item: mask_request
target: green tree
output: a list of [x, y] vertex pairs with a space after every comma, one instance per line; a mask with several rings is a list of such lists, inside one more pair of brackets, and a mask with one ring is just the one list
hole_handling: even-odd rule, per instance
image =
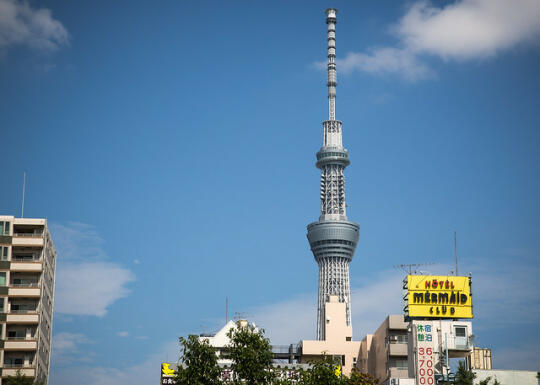
[[[477, 384], [480, 385], [490, 385], [490, 383], [489, 382], [491, 379], [491, 377], [487, 377], [486, 379], [482, 380]], [[491, 385], [501, 385], [501, 383], [495, 378], [492, 384]]]
[[34, 380], [33, 377], [27, 376], [22, 373], [21, 369], [18, 369], [15, 376], [9, 376], [2, 382], [6, 385], [43, 385], [45, 382], [41, 380]]
[[455, 384], [458, 385], [473, 385], [473, 382], [476, 377], [475, 373], [467, 369], [467, 368], [464, 361], [460, 361], [459, 363], [457, 372], [455, 378]]
[[350, 376], [346, 381], [346, 385], [378, 385], [379, 383], [378, 379], [377, 379], [370, 375], [365, 373], [360, 372], [357, 368], [353, 368], [353, 369]]
[[176, 375], [176, 383], [183, 385], [216, 385], [220, 384], [220, 380], [221, 370], [217, 363], [216, 349], [210, 345], [206, 340], [201, 341], [199, 337], [195, 335], [189, 335], [187, 339], [180, 337], [181, 351], [181, 361], [183, 366], [179, 365]]
[[346, 385], [347, 383], [345, 378], [340, 373], [339, 363], [334, 362], [332, 358], [325, 355], [321, 361], [314, 362], [312, 366], [307, 370], [303, 372], [300, 382], [301, 385], [318, 385], [322, 384], [329, 385]]
[[489, 381], [491, 380], [491, 377], [489, 377], [485, 378], [486, 379], [480, 381], [478, 384], [479, 385], [489, 385]]
[[257, 330], [254, 326], [250, 325], [243, 326], [239, 325], [238, 328], [230, 330], [227, 335], [230, 339], [229, 350], [229, 356], [233, 362], [230, 368], [234, 371], [237, 382], [247, 385], [254, 385], [271, 384], [274, 380], [276, 376], [272, 369], [272, 362], [273, 356], [270, 343], [268, 339], [264, 337], [264, 330]]

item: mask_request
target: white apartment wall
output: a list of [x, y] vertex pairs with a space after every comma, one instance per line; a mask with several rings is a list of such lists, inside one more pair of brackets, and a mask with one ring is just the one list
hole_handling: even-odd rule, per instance
[[477, 375], [476, 379], [474, 380], [474, 384], [478, 384], [482, 380], [491, 377], [492, 381], [496, 378], [502, 385], [538, 385], [537, 372], [535, 371], [507, 370], [473, 370]]

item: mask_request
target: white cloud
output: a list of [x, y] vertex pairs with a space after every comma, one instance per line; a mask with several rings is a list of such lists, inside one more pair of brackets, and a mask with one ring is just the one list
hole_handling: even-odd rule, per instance
[[[401, 282], [404, 274], [394, 271], [383, 271], [373, 276], [364, 285], [351, 289], [351, 301], [353, 328], [356, 339], [360, 339], [367, 333], [372, 333], [382, 322], [388, 314], [400, 314], [402, 310], [402, 293]], [[266, 336], [270, 338], [273, 344], [284, 344], [295, 343], [303, 339], [316, 339], [316, 305], [317, 297], [315, 293], [307, 295], [298, 296], [290, 300], [259, 307], [249, 311], [253, 315], [253, 320], [261, 327], [265, 329]]]
[[356, 70], [375, 75], [382, 75], [388, 73], [395, 73], [399, 74], [404, 78], [410, 81], [414, 81], [434, 76], [433, 71], [419, 60], [415, 54], [407, 50], [390, 47], [383, 47], [370, 50], [369, 53], [348, 53], [344, 59], [338, 60], [339, 69], [347, 73]]
[[127, 337], [129, 336], [129, 332], [127, 331], [121, 331], [116, 334], [120, 337]]
[[66, 314], [103, 316], [107, 313], [107, 308], [118, 299], [125, 297], [130, 293], [125, 285], [134, 280], [134, 276], [132, 272], [118, 265], [112, 263], [96, 262], [90, 263], [70, 264], [59, 264], [57, 272], [55, 299], [55, 311]]
[[536, 0], [461, 0], [441, 8], [435, 7], [427, 2], [418, 2], [413, 5], [402, 19], [397, 29], [399, 35], [409, 49], [415, 52], [425, 52], [436, 55], [446, 59], [471, 59], [493, 55], [500, 51], [532, 38], [540, 33], [540, 2]]
[[134, 274], [129, 270], [115, 263], [108, 262], [108, 257], [103, 248], [103, 240], [91, 225], [77, 223], [69, 223], [68, 225], [52, 224], [51, 230], [58, 253], [55, 299], [55, 312], [64, 314], [104, 316], [109, 306], [119, 299], [125, 297], [130, 293], [127, 284], [135, 279]]
[[89, 361], [89, 354], [83, 354], [80, 349], [80, 345], [92, 343], [87, 337], [82, 334], [78, 333], [61, 332], [55, 334], [53, 337], [52, 350], [52, 358], [54, 362], [61, 362], [64, 364], [80, 361]]
[[433, 6], [430, 1], [418, 1], [412, 4], [398, 23], [391, 28], [398, 40], [395, 46], [373, 48], [365, 53], [349, 53], [344, 59], [338, 60], [338, 65], [347, 72], [356, 70], [376, 75], [395, 74], [409, 81], [414, 81], [431, 77], [434, 73], [423, 60], [423, 55], [435, 56], [445, 60], [453, 60], [462, 61], [490, 57], [519, 44], [531, 41], [540, 35], [540, 2], [536, 0], [459, 0], [442, 7]]
[[142, 361], [132, 366], [123, 367], [83, 366], [72, 365], [64, 368], [53, 368], [51, 372], [51, 383], [57, 385], [68, 385], [72, 384], [85, 385], [116, 385], [120, 384], [141, 385], [154, 384], [159, 382], [160, 374], [160, 364], [163, 362], [176, 362], [179, 354], [178, 342], [170, 342], [162, 346], [158, 353], [151, 354]]
[[[503, 326], [540, 323], [540, 291], [530, 289], [536, 286], [536, 279], [540, 274], [540, 270], [515, 258], [496, 260], [476, 259], [475, 265], [469, 266], [467, 271], [472, 271], [476, 335], [481, 335], [483, 330], [497, 329]], [[352, 285], [351, 300], [354, 339], [361, 339], [368, 333], [373, 333], [376, 329], [389, 314], [403, 314], [402, 283], [405, 272], [391, 270], [371, 274], [362, 285]], [[276, 303], [258, 307], [250, 311], [255, 322], [266, 331], [266, 334], [274, 344], [282, 344], [295, 343], [302, 339], [315, 339], [316, 319], [316, 292]], [[432, 265], [426, 274], [445, 274], [453, 268], [448, 265]]]
[[60, 46], [68, 44], [69, 40], [69, 34], [61, 22], [53, 18], [50, 10], [42, 8], [40, 9], [32, 8], [26, 1], [10, 0], [0, 0], [0, 48], [4, 48], [13, 45], [24, 45], [34, 49], [45, 51], [52, 51], [57, 50]]
[[487, 260], [477, 260], [478, 264], [473, 267], [473, 293], [475, 300], [474, 306], [475, 316], [482, 329], [527, 323], [540, 324], [540, 290], [530, 289], [536, 287], [537, 278], [540, 274], [540, 268], [515, 256], [508, 258], [506, 263], [499, 261]]
[[79, 344], [90, 342], [83, 334], [76, 333], [62, 332], [54, 335], [53, 341], [54, 341], [53, 345], [56, 353], [59, 354], [71, 353], [77, 350]]
[[51, 231], [54, 242], [57, 249], [61, 249], [61, 258], [65, 260], [75, 261], [100, 260], [106, 260], [107, 256], [103, 248], [104, 242], [103, 238], [99, 235], [94, 226], [78, 222], [69, 222], [64, 225], [56, 223], [51, 224]]

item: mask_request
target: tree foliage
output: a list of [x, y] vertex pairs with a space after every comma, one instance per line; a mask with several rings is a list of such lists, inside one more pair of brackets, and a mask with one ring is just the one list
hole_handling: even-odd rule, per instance
[[8, 376], [4, 381], [3, 379], [3, 384], [8, 385], [43, 385], [45, 381], [39, 380], [34, 380], [34, 378], [29, 376], [24, 375], [21, 370], [22, 369], [18, 369], [15, 376]]
[[377, 379], [370, 375], [365, 373], [360, 372], [357, 368], [354, 368], [351, 373], [350, 377], [346, 379], [346, 384], [349, 385], [377, 385], [380, 383]]
[[474, 379], [476, 378], [476, 374], [468, 369], [466, 366], [464, 361], [460, 361], [459, 363], [457, 372], [455, 378], [455, 384], [458, 385], [473, 385]]
[[493, 383], [490, 384], [491, 377], [487, 377], [486, 379], [482, 380], [477, 384], [480, 385], [501, 385], [501, 383], [495, 378], [493, 382]]
[[341, 368], [338, 362], [334, 362], [331, 357], [325, 356], [322, 361], [314, 362], [312, 366], [309, 370], [303, 372], [301, 377], [300, 384], [305, 385], [316, 385], [320, 384], [337, 385], [345, 385], [344, 379], [341, 373]]
[[235, 374], [237, 382], [248, 385], [270, 384], [275, 379], [275, 375], [272, 369], [272, 362], [273, 354], [271, 348], [270, 341], [264, 337], [264, 330], [257, 330], [254, 326], [250, 325], [244, 326], [240, 325], [235, 329], [231, 329], [227, 335], [230, 340], [229, 351], [230, 357], [233, 361], [231, 368]]
[[210, 346], [206, 340], [201, 341], [199, 337], [195, 335], [189, 335], [187, 339], [180, 337], [181, 351], [181, 361], [184, 365], [179, 365], [176, 375], [176, 383], [184, 385], [216, 385], [220, 384], [219, 378], [221, 374], [221, 370], [218, 365], [217, 360], [216, 351], [214, 347]]

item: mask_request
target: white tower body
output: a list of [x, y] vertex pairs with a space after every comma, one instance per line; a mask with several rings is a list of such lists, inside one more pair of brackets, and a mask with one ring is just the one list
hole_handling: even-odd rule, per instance
[[325, 303], [329, 301], [330, 296], [337, 296], [339, 301], [346, 304], [346, 325], [351, 326], [350, 286], [349, 279], [349, 264], [352, 259], [359, 237], [359, 225], [353, 222], [348, 221], [346, 213], [345, 186], [344, 170], [349, 164], [348, 152], [342, 145], [342, 122], [335, 119], [335, 103], [337, 82], [335, 32], [337, 9], [327, 9], [328, 45], [327, 81], [329, 105], [329, 119], [323, 122], [323, 144], [317, 155], [317, 161], [316, 165], [321, 171], [321, 213], [318, 221], [308, 225], [308, 238], [310, 246], [319, 267], [318, 308], [317, 313], [317, 338], [325, 341]]

